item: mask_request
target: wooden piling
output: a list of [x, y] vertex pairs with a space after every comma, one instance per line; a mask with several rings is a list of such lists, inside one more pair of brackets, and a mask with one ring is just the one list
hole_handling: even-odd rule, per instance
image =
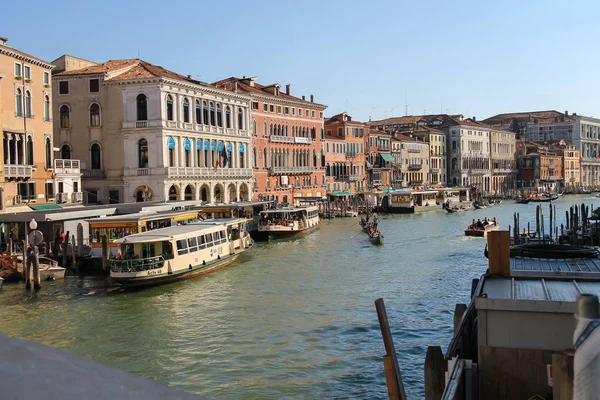
[[573, 381], [574, 377], [573, 360], [573, 351], [566, 351], [564, 352], [556, 353], [552, 354], [552, 361], [553, 383], [552, 393], [554, 399], [567, 400], [571, 400], [573, 397]]
[[454, 318], [454, 335], [456, 336], [457, 333], [460, 327], [460, 323], [463, 316], [467, 309], [467, 305], [463, 303], [458, 303], [455, 305]]
[[438, 400], [442, 398], [445, 386], [445, 360], [440, 346], [429, 346], [427, 350], [424, 366], [424, 375], [425, 397], [426, 400]]
[[33, 263], [33, 271], [34, 289], [37, 289], [36, 290], [41, 288], [40, 277], [39, 256], [39, 249], [36, 245], [36, 247], [32, 249], [33, 253], [32, 258], [32, 260], [28, 262], [28, 269], [30, 268], [29, 265]]
[[102, 236], [102, 266], [103, 270], [107, 270], [108, 268], [108, 240], [106, 235]]
[[22, 273], [26, 283], [26, 289], [30, 289], [31, 287], [31, 281], [33, 277], [30, 270], [27, 256], [28, 238], [26, 235], [22, 243], [22, 247], [23, 247], [22, 251], [23, 255], [22, 262]]
[[84, 239], [83, 226], [80, 222], [77, 227], [77, 255], [78, 259], [80, 259], [84, 257]]
[[502, 275], [506, 276], [510, 275], [510, 233], [507, 231], [491, 231], [487, 233], [488, 253], [489, 274]]
[[72, 265], [73, 269], [75, 269], [76, 261], [76, 243], [74, 234], [71, 238], [72, 242], [71, 249]]
[[67, 267], [68, 251], [68, 247], [70, 236], [69, 230], [68, 232], [67, 230], [64, 242], [62, 244], [63, 257], [62, 258], [62, 267], [65, 268]]
[[[407, 399], [398, 362], [391, 332], [389, 325], [384, 303], [382, 298], [378, 298], [375, 302], [380, 328], [382, 335], [386, 356], [390, 357], [391, 367], [390, 376], [386, 378], [386, 382], [390, 382], [392, 384], [391, 389], [388, 385], [388, 392], [390, 400], [405, 400]], [[396, 398], [392, 397], [392, 393], [397, 393], [398, 397]]]

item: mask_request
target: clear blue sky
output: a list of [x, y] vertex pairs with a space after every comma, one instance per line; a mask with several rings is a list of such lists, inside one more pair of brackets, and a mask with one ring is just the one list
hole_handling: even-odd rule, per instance
[[448, 112], [483, 118], [502, 112], [553, 109], [600, 117], [600, 22], [600, 1], [540, 1], [399, 1], [312, 0], [296, 1], [145, 1], [107, 0], [99, 2], [67, 1], [51, 3], [33, 0], [25, 4], [10, 1], [2, 7], [6, 17], [0, 26], [0, 36], [8, 36], [10, 45], [49, 61], [65, 53], [99, 62], [111, 59], [138, 57], [138, 49], [142, 59], [208, 82], [234, 75], [257, 76], [260, 84], [290, 83], [293, 96], [315, 94], [315, 100], [329, 106], [324, 115], [329, 116], [346, 110], [362, 121], [404, 114], [406, 94], [409, 114]]

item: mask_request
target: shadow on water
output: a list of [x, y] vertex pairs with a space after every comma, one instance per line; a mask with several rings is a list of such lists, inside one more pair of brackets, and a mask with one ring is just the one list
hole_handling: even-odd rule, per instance
[[[511, 225], [513, 212], [521, 211], [521, 224], [535, 221], [535, 206], [507, 202], [493, 208], [458, 214], [429, 212], [412, 215], [383, 215], [380, 224], [386, 243], [382, 246], [372, 246], [354, 218], [324, 221], [319, 230], [307, 236], [258, 244], [230, 267], [194, 279], [136, 291], [116, 289], [102, 277], [68, 277], [63, 281], [48, 282], [35, 294], [27, 293], [22, 284], [5, 286], [0, 293], [0, 330], [8, 335], [36, 340], [138, 375], [145, 376], [212, 399], [311, 399], [378, 399], [387, 397], [382, 360], [384, 350], [374, 305], [378, 297], [384, 298], [409, 399], [423, 398], [423, 364], [427, 346], [438, 345], [445, 349], [451, 337], [454, 304], [469, 302], [471, 280], [485, 272], [488, 262], [483, 256], [484, 239], [464, 238], [463, 231], [473, 218], [496, 217], [504, 229]], [[555, 201], [559, 217], [579, 198]]]

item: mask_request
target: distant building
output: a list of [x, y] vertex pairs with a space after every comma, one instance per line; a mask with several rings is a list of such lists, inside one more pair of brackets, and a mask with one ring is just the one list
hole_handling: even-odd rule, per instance
[[394, 161], [392, 165], [392, 181], [395, 187], [401, 188], [406, 187], [421, 188], [430, 185], [430, 144], [417, 137], [413, 137], [397, 133], [392, 138], [391, 142]]
[[381, 120], [369, 121], [368, 124], [371, 129], [399, 131], [405, 131], [419, 127], [437, 127], [442, 125], [447, 119], [463, 120], [463, 115], [459, 114], [454, 115], [442, 114], [433, 114], [431, 115], [408, 116], [398, 117], [393, 117]]
[[490, 147], [491, 169], [491, 193], [498, 195], [503, 195], [516, 188], [517, 169], [515, 166], [515, 156], [516, 144], [515, 133], [507, 130], [500, 130], [492, 128], [490, 131]]
[[391, 187], [391, 169], [394, 159], [391, 153], [391, 135], [386, 132], [370, 129], [369, 132], [366, 152], [367, 160], [366, 159], [367, 175], [367, 181], [370, 189], [387, 188]]
[[565, 188], [569, 190], [576, 190], [581, 187], [581, 161], [580, 154], [575, 145], [568, 145], [563, 141], [562, 141], [551, 144], [549, 150], [562, 157], [563, 175]]
[[59, 67], [52, 79], [57, 90], [53, 91], [54, 129], [54, 143], [60, 150], [62, 160], [80, 159], [86, 203], [112, 203], [153, 200], [200, 200], [213, 203], [236, 201], [249, 199], [252, 180], [252, 166], [250, 112], [250, 97], [226, 91], [139, 59], [112, 60], [99, 64], [65, 55], [52, 62]]
[[446, 134], [441, 130], [428, 126], [417, 126], [403, 131], [401, 130], [396, 132], [398, 133], [419, 138], [429, 144], [429, 177], [426, 179], [430, 185], [445, 185], [449, 182], [447, 180], [446, 157]]
[[315, 102], [312, 94], [309, 101], [303, 96], [299, 98], [291, 95], [290, 85], [286, 85], [284, 92], [279, 84], [262, 85], [257, 82], [255, 77], [232, 77], [213, 83], [218, 88], [251, 97], [251, 114], [252, 150], [254, 162], [253, 193], [255, 198], [267, 198], [276, 200], [281, 203], [292, 203], [302, 199], [320, 199], [326, 197], [325, 180], [325, 170], [322, 157], [324, 133], [323, 112], [327, 107]]
[[0, 209], [21, 204], [33, 205], [37, 203], [54, 202], [55, 193], [52, 173], [53, 165], [52, 99], [51, 64], [7, 45], [7, 38], [0, 38], [0, 127], [3, 137], [0, 158], [3, 163], [0, 174]]
[[351, 116], [344, 112], [324, 120], [325, 132], [325, 152], [326, 178], [328, 186], [328, 193], [339, 191], [348, 191], [352, 193], [362, 192], [365, 188], [366, 180], [365, 155], [368, 127], [363, 122], [353, 121]]
[[563, 185], [562, 156], [558, 155], [554, 152], [550, 151], [547, 146], [540, 145], [533, 143], [523, 143], [519, 142], [517, 159], [518, 165], [518, 182], [520, 187], [536, 190], [553, 191], [558, 191]]
[[537, 140], [527, 136], [530, 131], [529, 128], [532, 124], [541, 124], [541, 125], [553, 123], [569, 122], [570, 120], [567, 112], [563, 113], [553, 110], [548, 110], [544, 111], [522, 112], [499, 114], [481, 121], [488, 125], [505, 130], [509, 130], [516, 133], [519, 138], [527, 138], [530, 140]]

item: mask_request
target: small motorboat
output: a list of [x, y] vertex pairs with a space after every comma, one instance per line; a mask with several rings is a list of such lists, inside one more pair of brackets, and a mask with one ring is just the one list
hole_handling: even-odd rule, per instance
[[464, 232], [466, 237], [484, 237], [487, 232], [497, 230], [500, 228], [500, 225], [492, 220], [489, 220], [483, 227], [479, 227], [475, 225], [470, 225]]
[[454, 206], [455, 207], [450, 207], [446, 208], [446, 211], [449, 213], [457, 213], [464, 212], [470, 209], [470, 207]]
[[[49, 280], [64, 279], [66, 269], [59, 266], [57, 262], [50, 258], [45, 256], [39, 256], [39, 260], [40, 278], [41, 281]], [[23, 260], [22, 256], [18, 256], [18, 268], [22, 271], [23, 266], [22, 261]]]
[[383, 233], [377, 230], [369, 234], [369, 241], [374, 245], [381, 245], [383, 244], [383, 240], [384, 238]]

